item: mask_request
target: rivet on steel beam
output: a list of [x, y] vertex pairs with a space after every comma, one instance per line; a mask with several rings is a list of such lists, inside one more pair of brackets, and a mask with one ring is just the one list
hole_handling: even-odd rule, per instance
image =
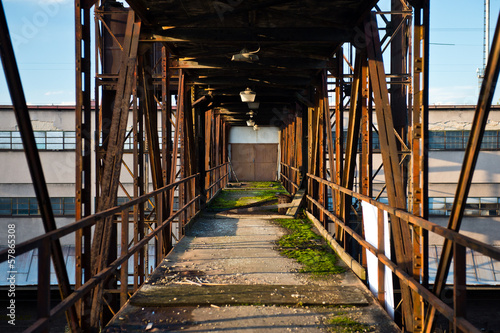
[[418, 73], [421, 73], [423, 70], [423, 61], [421, 57], [417, 58], [415, 58], [414, 65], [414, 71]]
[[415, 139], [419, 139], [422, 138], [422, 124], [420, 123], [416, 123], [414, 124], [413, 135]]

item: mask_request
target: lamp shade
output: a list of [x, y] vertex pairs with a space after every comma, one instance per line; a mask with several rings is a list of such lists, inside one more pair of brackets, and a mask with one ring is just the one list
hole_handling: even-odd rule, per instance
[[246, 121], [247, 125], [247, 126], [252, 127], [255, 125], [255, 121], [252, 119], [250, 119]]
[[256, 93], [249, 88], [246, 88], [246, 90], [240, 92], [240, 95], [242, 102], [254, 102], [256, 95]]

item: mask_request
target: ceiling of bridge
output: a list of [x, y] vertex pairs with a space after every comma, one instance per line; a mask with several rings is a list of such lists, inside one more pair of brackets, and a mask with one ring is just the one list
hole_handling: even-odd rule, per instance
[[[145, 33], [142, 38], [165, 42], [171, 52], [177, 59], [175, 67], [186, 69], [187, 82], [200, 86], [199, 97], [210, 93], [214, 103], [229, 122], [242, 125], [247, 118], [248, 106], [240, 101], [239, 92], [248, 87], [257, 93], [256, 101], [261, 102], [256, 119], [258, 125], [267, 125], [279, 118], [278, 114], [302, 97], [310, 99], [310, 90], [322, 69], [330, 67], [329, 60], [339, 45], [356, 37], [356, 29], [378, 0], [191, 0], [127, 0], [129, 4], [143, 20]], [[232, 61], [232, 56], [245, 49], [258, 56], [259, 61], [249, 62]]]

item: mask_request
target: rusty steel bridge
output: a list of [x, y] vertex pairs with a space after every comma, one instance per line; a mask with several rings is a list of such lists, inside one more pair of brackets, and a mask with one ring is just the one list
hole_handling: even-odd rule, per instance
[[[260, 106], [253, 119], [258, 124], [270, 124], [280, 127], [280, 181], [290, 194], [304, 196], [303, 207], [318, 220], [346, 254], [357, 258], [352, 270], [366, 266], [366, 257], [353, 254], [363, 247], [378, 257], [381, 273], [387, 266], [399, 280], [401, 307], [400, 327], [406, 332], [431, 332], [437, 312], [448, 319], [456, 332], [479, 332], [466, 319], [465, 250], [469, 248], [500, 261], [500, 249], [460, 234], [460, 226], [500, 67], [500, 29], [496, 28], [448, 226], [444, 228], [428, 221], [429, 0], [392, 0], [390, 10], [381, 10], [377, 0], [307, 1], [278, 0], [232, 1], [128, 0], [124, 3], [108, 0], [75, 0], [76, 82], [76, 222], [62, 227], [56, 226], [3, 10], [0, 14], [1, 55], [46, 234], [17, 245], [17, 255], [38, 248], [38, 319], [28, 331], [49, 331], [52, 320], [65, 313], [72, 332], [98, 332], [110, 318], [109, 308], [119, 309], [144, 282], [147, 272], [143, 247], [154, 240], [157, 265], [183, 236], [184, 228], [229, 181], [228, 133], [231, 127], [247, 125], [249, 108], [240, 99], [246, 88], [256, 92]], [[351, 198], [370, 203], [390, 215], [394, 259], [366, 241], [363, 234], [352, 228]], [[372, 183], [373, 173], [372, 128], [378, 132], [388, 205], [380, 202]], [[125, 140], [132, 138], [133, 163], [126, 168], [134, 180], [128, 203], [116, 207], [123, 161]], [[429, 287], [427, 240], [430, 232], [445, 238], [434, 286]], [[76, 278], [74, 289], [70, 286], [59, 239], [73, 234], [76, 247]], [[62, 299], [56, 307], [50, 308], [50, 260], [55, 268]], [[444, 288], [453, 257], [453, 307], [446, 304], [438, 297]], [[153, 191], [146, 194], [145, 157], [149, 160]], [[133, 284], [128, 283], [128, 258], [133, 258]], [[110, 303], [102, 304], [103, 294], [113, 295]], [[8, 259], [8, 250], [0, 251], [0, 262]], [[354, 172], [357, 164], [359, 182], [355, 184]], [[144, 210], [148, 203], [154, 207], [151, 213]], [[348, 113], [348, 121], [344, 124], [344, 111]]]

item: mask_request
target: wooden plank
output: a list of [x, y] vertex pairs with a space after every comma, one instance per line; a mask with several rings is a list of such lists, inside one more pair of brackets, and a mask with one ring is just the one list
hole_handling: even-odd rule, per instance
[[358, 287], [336, 286], [317, 286], [313, 288], [307, 285], [247, 285], [199, 286], [171, 284], [172, 285], [146, 285], [131, 298], [130, 304], [140, 307], [152, 306], [165, 307], [174, 307], [204, 305], [215, 305], [219, 306], [230, 305], [246, 305], [250, 304], [269, 305], [296, 305], [300, 303], [304, 305], [318, 305], [322, 306], [335, 305], [348, 305], [367, 306], [368, 302], [362, 291]]
[[287, 216], [293, 216], [294, 218], [298, 215], [300, 206], [302, 205], [305, 195], [306, 188], [302, 188], [297, 191], [294, 196], [291, 203], [292, 207], [289, 208], [286, 213]]

